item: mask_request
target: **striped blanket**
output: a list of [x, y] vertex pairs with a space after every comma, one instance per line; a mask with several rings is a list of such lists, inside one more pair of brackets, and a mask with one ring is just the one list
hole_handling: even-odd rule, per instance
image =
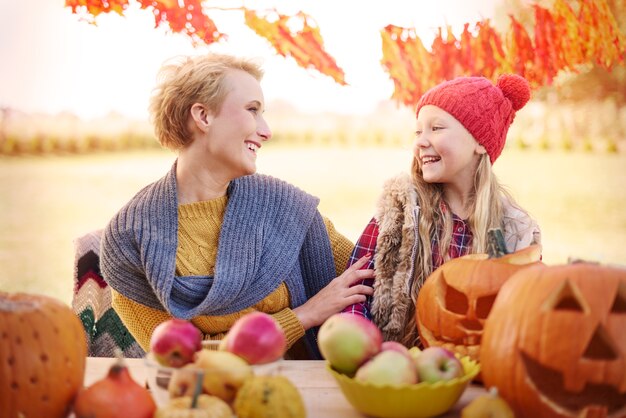
[[99, 264], [99, 256], [100, 242], [102, 230], [97, 230], [75, 239], [74, 291], [72, 302], [72, 308], [82, 322], [86, 332], [88, 345], [88, 355], [94, 357], [115, 357], [115, 349], [119, 348], [126, 358], [137, 358], [142, 357], [146, 354], [128, 331], [111, 305], [111, 293], [109, 287], [102, 277]]

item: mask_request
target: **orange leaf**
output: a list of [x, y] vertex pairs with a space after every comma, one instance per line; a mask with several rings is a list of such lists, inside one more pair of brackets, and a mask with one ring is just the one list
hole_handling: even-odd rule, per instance
[[579, 20], [582, 25], [581, 38], [585, 47], [586, 57], [589, 61], [595, 60], [600, 65], [610, 70], [615, 63], [623, 61], [626, 48], [626, 38], [617, 25], [614, 17], [610, 11], [605, 0], [581, 0], [581, 7], [579, 13]]
[[585, 52], [584, 45], [581, 41], [580, 30], [580, 25], [576, 15], [568, 3], [564, 0], [556, 0], [553, 6], [553, 12], [552, 14], [554, 21], [556, 33], [555, 37], [559, 43], [560, 62], [569, 70], [576, 71], [576, 66], [585, 62]]
[[383, 58], [381, 59], [381, 63], [388, 73], [394, 84], [394, 91], [391, 98], [407, 106], [415, 106], [420, 97], [426, 90], [434, 85], [432, 74], [432, 68], [433, 56], [425, 48], [413, 29], [409, 29], [388, 25], [381, 32]]
[[[314, 68], [323, 74], [330, 76], [338, 83], [342, 85], [346, 85], [344, 72], [336, 63], [334, 59], [324, 49], [323, 41], [319, 29], [311, 17], [301, 12], [292, 17], [274, 13], [278, 17], [272, 21], [258, 15], [253, 11], [245, 9], [245, 23], [259, 35], [268, 40], [277, 53], [285, 57], [290, 56], [303, 68]], [[302, 29], [296, 30], [291, 29], [295, 25]]]
[[65, 7], [71, 8], [72, 13], [80, 15], [92, 23], [95, 23], [95, 17], [102, 13], [115, 12], [123, 16], [124, 11], [128, 6], [128, 0], [65, 0]]

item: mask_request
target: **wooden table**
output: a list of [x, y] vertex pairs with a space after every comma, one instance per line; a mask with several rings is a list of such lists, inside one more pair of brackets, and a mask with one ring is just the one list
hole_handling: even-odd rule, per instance
[[[281, 373], [292, 381], [299, 389], [303, 397], [306, 406], [308, 418], [363, 418], [364, 416], [357, 411], [347, 402], [332, 376], [327, 372], [323, 361], [284, 361], [281, 366]], [[86, 373], [84, 383], [88, 386], [105, 376], [110, 366], [116, 361], [112, 358], [101, 358], [89, 357], [87, 361]], [[440, 417], [459, 417], [461, 409], [472, 399], [485, 391], [483, 387], [475, 385], [470, 385], [452, 410]], [[139, 383], [145, 385], [147, 378], [147, 371], [143, 359], [126, 359], [132, 378]]]

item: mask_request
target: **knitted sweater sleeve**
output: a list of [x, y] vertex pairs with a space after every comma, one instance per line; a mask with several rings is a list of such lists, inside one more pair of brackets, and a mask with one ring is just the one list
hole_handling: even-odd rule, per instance
[[144, 351], [149, 352], [150, 339], [153, 332], [157, 325], [171, 318], [167, 312], [143, 305], [128, 298], [111, 288], [111, 304], [123, 323], [134, 338]]
[[354, 244], [346, 237], [335, 229], [334, 224], [327, 218], [323, 216], [323, 220], [325, 224], [328, 233], [333, 254], [336, 272], [336, 276], [341, 275], [346, 269]]
[[[158, 324], [172, 318], [169, 314], [163, 311], [146, 306], [132, 300], [111, 289], [112, 302], [112, 306], [126, 327], [137, 342], [147, 353], [149, 346], [151, 335]], [[285, 332], [288, 349], [304, 335], [304, 329], [293, 311], [289, 308], [286, 308], [272, 314]], [[218, 333], [212, 334], [206, 332], [202, 325], [203, 321], [195, 317], [192, 321], [200, 330], [203, 334], [203, 339], [208, 340], [219, 340], [223, 338], [226, 333]], [[205, 316], [203, 319], [210, 318]]]

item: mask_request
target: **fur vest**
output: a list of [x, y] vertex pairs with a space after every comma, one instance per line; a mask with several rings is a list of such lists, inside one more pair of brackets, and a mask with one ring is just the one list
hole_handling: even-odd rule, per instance
[[[384, 340], [401, 341], [407, 317], [413, 311], [410, 290], [415, 271], [415, 261], [420, 242], [418, 238], [418, 222], [420, 210], [417, 193], [409, 174], [403, 174], [386, 181], [375, 214], [379, 227], [379, 231], [374, 259], [375, 269], [374, 295], [371, 310], [373, 320], [383, 332]], [[517, 208], [507, 205], [503, 222], [504, 236], [508, 252], [512, 252], [540, 242], [541, 238], [537, 223], [524, 212]]]

